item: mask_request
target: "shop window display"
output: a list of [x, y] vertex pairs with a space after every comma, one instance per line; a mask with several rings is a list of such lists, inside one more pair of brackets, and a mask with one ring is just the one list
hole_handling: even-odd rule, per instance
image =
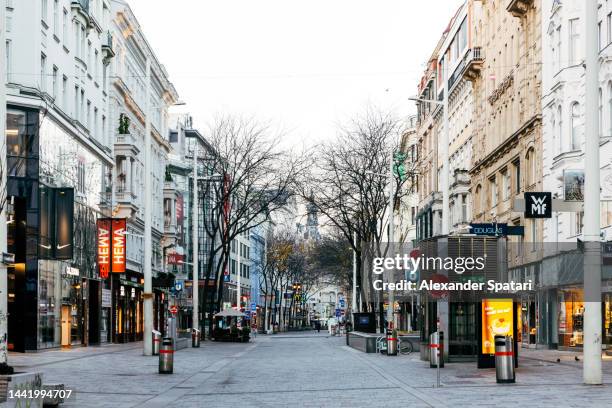
[[565, 347], [583, 347], [583, 322], [584, 308], [583, 293], [582, 289], [568, 289], [559, 292], [559, 316], [558, 320], [559, 334], [559, 345]]

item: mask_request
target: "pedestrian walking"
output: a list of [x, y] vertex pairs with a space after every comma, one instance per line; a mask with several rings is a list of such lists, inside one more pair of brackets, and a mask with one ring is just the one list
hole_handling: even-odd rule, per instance
[[321, 325], [320, 321], [317, 320], [315, 323], [315, 327], [318, 333], [320, 333]]

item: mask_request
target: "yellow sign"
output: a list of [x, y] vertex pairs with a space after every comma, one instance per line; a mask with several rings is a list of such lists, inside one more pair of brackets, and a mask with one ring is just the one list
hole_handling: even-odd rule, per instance
[[484, 299], [482, 302], [482, 354], [495, 354], [494, 335], [513, 335], [513, 303], [512, 299]]

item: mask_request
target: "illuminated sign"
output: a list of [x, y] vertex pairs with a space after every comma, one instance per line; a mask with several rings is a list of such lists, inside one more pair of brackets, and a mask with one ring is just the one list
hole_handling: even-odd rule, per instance
[[482, 304], [482, 354], [495, 354], [495, 349], [494, 338], [496, 335], [513, 336], [514, 327], [513, 326], [513, 299], [483, 299]]
[[127, 225], [126, 224], [126, 219], [97, 219], [97, 233], [98, 247], [97, 251], [98, 257], [98, 266], [100, 278], [104, 279], [108, 278], [109, 273], [126, 273], [126, 241], [125, 237]]
[[126, 244], [125, 240], [126, 226], [126, 219], [113, 219], [112, 222], [112, 273], [126, 273]]
[[97, 222], [97, 235], [98, 247], [97, 251], [98, 259], [98, 266], [100, 278], [105, 279], [107, 278], [110, 272], [111, 266], [111, 219], [99, 219]]

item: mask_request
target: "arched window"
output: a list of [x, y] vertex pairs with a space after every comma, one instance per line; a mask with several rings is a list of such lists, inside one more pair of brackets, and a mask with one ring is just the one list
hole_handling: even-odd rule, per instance
[[571, 141], [571, 145], [570, 143], [571, 150], [580, 150], [579, 125], [579, 106], [578, 102], [573, 102], [570, 109], [570, 113]]
[[478, 206], [478, 211], [480, 212], [484, 211], [484, 204], [483, 199], [482, 188], [480, 184], [476, 187], [475, 196], [476, 194], [476, 201], [475, 201]]
[[526, 155], [527, 173], [527, 177], [528, 181], [527, 185], [530, 186], [536, 183], [537, 173], [537, 161], [534, 148], [529, 148], [529, 149]]

